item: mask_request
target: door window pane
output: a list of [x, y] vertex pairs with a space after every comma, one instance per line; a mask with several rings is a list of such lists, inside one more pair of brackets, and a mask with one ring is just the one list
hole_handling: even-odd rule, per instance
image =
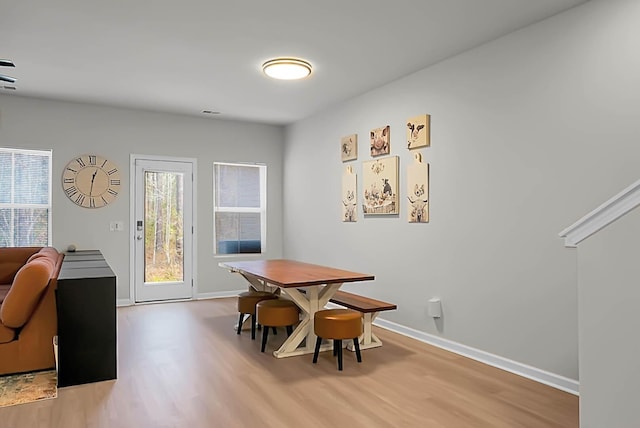
[[145, 260], [144, 279], [145, 283], [177, 282], [183, 281], [184, 275], [183, 252], [183, 227], [184, 223], [183, 208], [183, 183], [184, 178], [183, 174], [149, 171], [145, 171]]

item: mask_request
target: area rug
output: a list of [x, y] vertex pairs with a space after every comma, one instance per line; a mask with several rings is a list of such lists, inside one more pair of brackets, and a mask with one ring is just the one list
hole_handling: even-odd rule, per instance
[[55, 370], [49, 370], [22, 374], [2, 376], [0, 378], [0, 407], [22, 404], [45, 399], [57, 398], [57, 375]]

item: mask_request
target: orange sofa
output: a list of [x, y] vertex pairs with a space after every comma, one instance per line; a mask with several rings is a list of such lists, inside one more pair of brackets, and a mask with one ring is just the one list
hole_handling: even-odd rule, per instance
[[46, 369], [55, 367], [53, 344], [53, 338], [57, 333], [57, 319], [55, 293], [57, 279], [64, 256], [51, 247], [18, 247], [0, 249], [0, 375]]

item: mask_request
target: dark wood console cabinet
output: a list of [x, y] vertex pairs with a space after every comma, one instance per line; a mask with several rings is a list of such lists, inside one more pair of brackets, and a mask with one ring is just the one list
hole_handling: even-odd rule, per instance
[[99, 250], [66, 252], [57, 282], [58, 342], [59, 368], [58, 375], [58, 386], [62, 387], [106, 380], [116, 379], [117, 375], [116, 308], [116, 277]]

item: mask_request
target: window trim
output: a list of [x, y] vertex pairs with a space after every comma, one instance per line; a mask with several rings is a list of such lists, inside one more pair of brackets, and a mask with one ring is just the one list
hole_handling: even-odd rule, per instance
[[[47, 226], [47, 246], [52, 246], [52, 198], [53, 178], [52, 164], [53, 154], [51, 149], [46, 150], [0, 147], [0, 152], [16, 154], [16, 153], [23, 154], [46, 156], [48, 157], [48, 204], [38, 204], [4, 203], [0, 203], [0, 208], [12, 210], [11, 232], [10, 234], [13, 246], [14, 232], [14, 209], [29, 208], [46, 208], [48, 213]], [[12, 156], [12, 168], [11, 191], [13, 197], [15, 190], [15, 157]]]
[[[267, 166], [265, 163], [251, 162], [224, 162], [214, 161], [212, 174], [213, 182], [213, 251], [214, 257], [228, 258], [231, 257], [243, 257], [263, 255], [266, 253], [267, 239]], [[216, 165], [225, 166], [242, 166], [255, 167], [259, 168], [260, 182], [260, 207], [255, 208], [249, 207], [221, 207], [217, 205], [216, 198], [217, 185], [216, 180]], [[233, 213], [260, 213], [260, 233], [261, 249], [260, 253], [242, 253], [224, 254], [218, 253], [216, 223], [215, 217], [217, 213], [224, 213], [222, 212]]]

